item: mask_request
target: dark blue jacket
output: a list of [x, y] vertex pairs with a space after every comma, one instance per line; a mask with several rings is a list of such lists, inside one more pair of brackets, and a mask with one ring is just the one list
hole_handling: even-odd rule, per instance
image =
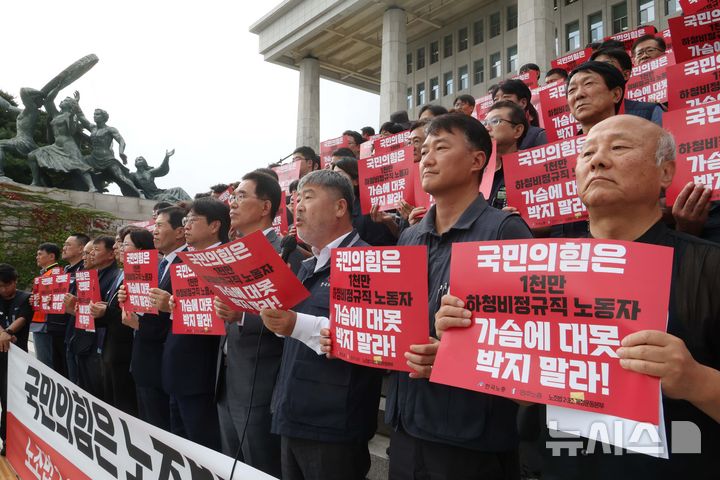
[[633, 115], [641, 117], [653, 122], [662, 127], [662, 109], [659, 104], [654, 103], [642, 102], [625, 99], [624, 102], [625, 110], [625, 114]]

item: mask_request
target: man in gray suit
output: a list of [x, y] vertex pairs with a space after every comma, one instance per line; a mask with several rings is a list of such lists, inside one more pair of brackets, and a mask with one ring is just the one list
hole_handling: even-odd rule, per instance
[[[241, 461], [276, 477], [280, 478], [280, 437], [270, 433], [271, 423], [270, 403], [282, 357], [283, 339], [263, 327], [263, 321], [257, 316], [234, 311], [216, 297], [215, 302], [216, 313], [226, 322], [226, 336], [222, 339], [218, 359], [216, 393], [218, 413], [221, 427], [222, 453], [235, 458], [242, 444]], [[281, 239], [271, 227], [281, 200], [281, 188], [275, 179], [261, 172], [251, 172], [245, 175], [231, 198], [230, 209], [231, 229], [244, 237], [260, 229], [278, 253], [281, 247]]]

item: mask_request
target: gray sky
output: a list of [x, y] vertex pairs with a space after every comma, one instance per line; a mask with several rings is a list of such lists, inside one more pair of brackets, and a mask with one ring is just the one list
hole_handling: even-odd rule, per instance
[[[104, 108], [110, 115], [109, 125], [117, 128], [126, 140], [130, 169], [134, 158], [142, 154], [153, 167], [161, 162], [166, 149], [175, 148], [170, 174], [156, 181], [160, 188], [182, 186], [191, 195], [208, 189], [210, 185], [237, 180], [244, 173], [285, 156], [295, 148], [298, 83], [298, 71], [266, 63], [258, 52], [258, 37], [248, 31], [249, 26], [278, 4], [278, 0], [258, 1], [207, 0], [203, 1], [131, 0], [104, 2], [77, 0], [62, 2], [55, 0], [26, 1], [12, 0], [3, 6], [3, 37], [14, 46], [6, 49], [0, 74], [0, 88], [18, 97], [21, 86], [39, 88], [74, 61], [93, 52], [101, 59], [94, 68], [59, 95], [56, 103], [77, 89], [81, 94], [81, 107], [90, 119], [95, 108]], [[366, 125], [378, 127], [379, 96], [321, 79], [320, 92], [320, 139], [336, 137], [349, 128], [357, 130]], [[111, 192], [120, 193], [113, 184]]]

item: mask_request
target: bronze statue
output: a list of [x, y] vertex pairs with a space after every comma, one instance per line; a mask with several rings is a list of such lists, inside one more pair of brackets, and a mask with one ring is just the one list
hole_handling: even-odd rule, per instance
[[42, 92], [31, 88], [22, 88], [20, 91], [20, 97], [24, 107], [23, 109], [14, 106], [0, 96], [0, 110], [8, 111], [17, 115], [16, 122], [16, 136], [12, 138], [0, 140], [0, 180], [12, 180], [4, 175], [4, 158], [6, 151], [26, 158], [29, 153], [38, 148], [33, 138], [34, 131], [40, 115], [40, 109], [43, 103], [45, 97]]
[[172, 203], [187, 200], [191, 200], [191, 198], [182, 188], [178, 187], [167, 189], [159, 189], [155, 184], [155, 178], [167, 175], [169, 172], [169, 159], [175, 153], [174, 149], [166, 152], [163, 162], [158, 168], [152, 168], [142, 156], [136, 158], [135, 163], [136, 171], [131, 173], [131, 177], [136, 186], [141, 190], [146, 198], [158, 201], [166, 201]]
[[76, 174], [85, 185], [86, 191], [97, 192], [90, 175], [90, 166], [85, 162], [74, 137], [81, 127], [78, 120], [79, 107], [76, 98], [67, 97], [59, 103], [59, 108], [55, 106], [54, 101], [59, 91], [60, 85], [48, 93], [44, 103], [47, 112], [50, 117], [50, 123], [55, 139], [54, 144], [38, 148], [29, 153], [28, 161], [33, 177], [32, 185], [39, 186], [46, 186], [43, 170], [50, 170], [56, 172]]

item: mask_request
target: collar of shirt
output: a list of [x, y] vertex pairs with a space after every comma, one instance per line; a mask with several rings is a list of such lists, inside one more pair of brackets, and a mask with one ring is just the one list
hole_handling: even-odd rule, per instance
[[59, 267], [59, 264], [56, 262], [42, 269], [41, 270], [41, 274], [44, 274], [52, 269], [56, 267]]
[[169, 266], [174, 260], [177, 255], [178, 252], [183, 251], [186, 247], [187, 249], [187, 244], [183, 244], [183, 245], [174, 250], [163, 257], [163, 259], [167, 260], [167, 264], [164, 271], [162, 277], [165, 273], [169, 267]]
[[[468, 206], [454, 225], [449, 229], [468, 230], [481, 214], [488, 208], [488, 204], [482, 195], [478, 195], [476, 199]], [[417, 225], [419, 235], [430, 234], [438, 235], [435, 227], [436, 207], [434, 204], [425, 216]]]
[[267, 236], [270, 232], [274, 230], [274, 226], [273, 228], [272, 226], [264, 230], [263, 231], [263, 235]]
[[316, 258], [317, 259], [314, 271], [316, 272], [326, 265], [330, 259], [331, 250], [341, 244], [346, 237], [352, 233], [352, 230], [342, 235], [328, 244], [322, 249], [318, 251], [315, 247], [312, 247], [312, 251]]

